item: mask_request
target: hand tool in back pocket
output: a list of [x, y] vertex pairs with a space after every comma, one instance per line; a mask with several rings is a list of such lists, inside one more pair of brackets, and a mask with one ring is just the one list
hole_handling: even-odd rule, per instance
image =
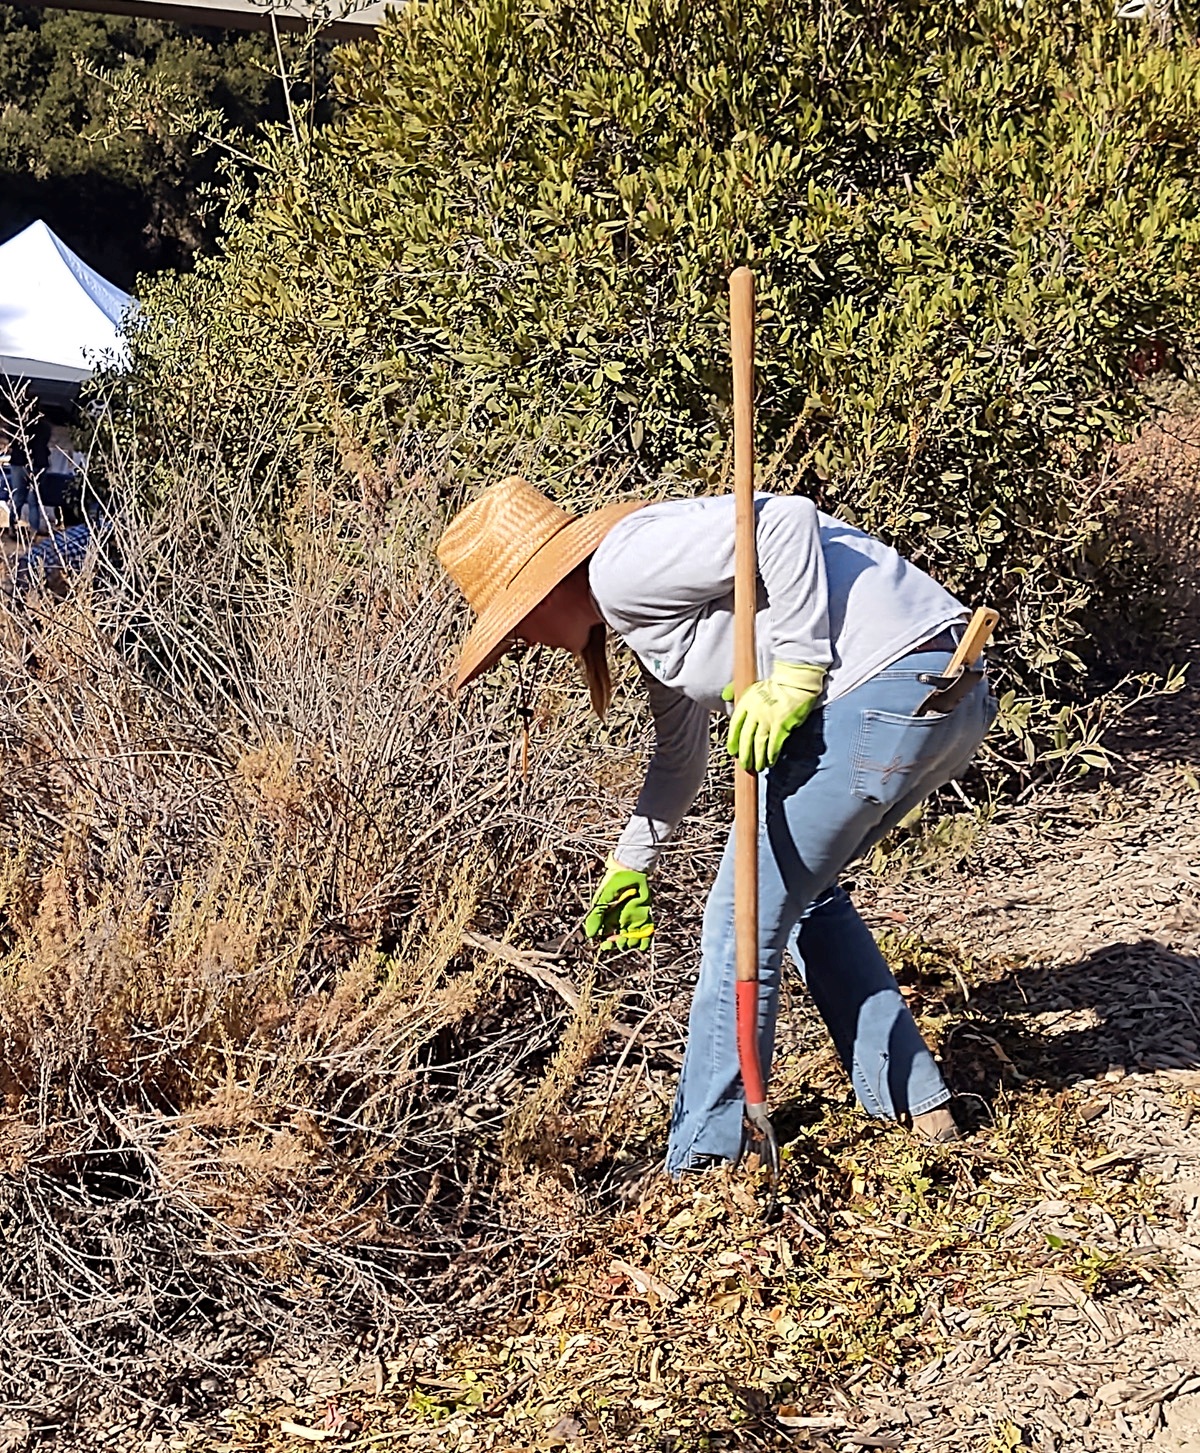
[[990, 608], [980, 607], [974, 612], [944, 674], [922, 673], [919, 679], [933, 688], [921, 703], [915, 714], [919, 716], [931, 713], [948, 714], [968, 692], [982, 679], [984, 672], [978, 663], [999, 619], [999, 613]]

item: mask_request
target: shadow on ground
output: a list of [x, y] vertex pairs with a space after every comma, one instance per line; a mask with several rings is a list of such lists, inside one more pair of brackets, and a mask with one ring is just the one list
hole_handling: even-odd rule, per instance
[[1055, 1090], [1108, 1075], [1115, 1078], [1132, 1071], [1192, 1070], [1200, 1068], [1200, 959], [1176, 952], [1153, 939], [1108, 945], [1073, 964], [1014, 967], [979, 985], [952, 988], [908, 974], [908, 986], [931, 1010], [945, 1013], [939, 1042], [946, 1077], [970, 1120], [987, 1114], [1000, 1093], [1022, 1086]]

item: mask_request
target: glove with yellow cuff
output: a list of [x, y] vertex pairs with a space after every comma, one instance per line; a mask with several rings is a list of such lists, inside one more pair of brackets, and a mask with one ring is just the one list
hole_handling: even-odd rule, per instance
[[647, 874], [627, 868], [610, 855], [606, 862], [604, 876], [594, 896], [584, 926], [586, 935], [593, 939], [600, 938], [597, 948], [598, 952], [633, 949], [645, 950], [654, 930], [651, 899]]
[[[821, 695], [827, 669], [811, 665], [776, 662], [769, 678], [755, 682], [738, 698], [732, 714], [727, 741], [727, 748], [745, 770], [759, 772], [776, 762], [789, 734], [804, 722]], [[722, 695], [726, 701], [733, 701], [734, 689], [730, 684]]]

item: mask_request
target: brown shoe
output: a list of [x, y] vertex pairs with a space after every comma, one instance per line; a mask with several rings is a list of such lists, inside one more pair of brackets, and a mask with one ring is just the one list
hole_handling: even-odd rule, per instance
[[962, 1137], [948, 1105], [944, 1105], [911, 1118], [911, 1130], [928, 1140], [936, 1142], [952, 1142]]

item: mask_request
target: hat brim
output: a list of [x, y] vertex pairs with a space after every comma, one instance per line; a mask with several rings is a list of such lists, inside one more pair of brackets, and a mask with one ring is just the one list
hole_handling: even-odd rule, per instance
[[477, 618], [461, 650], [454, 685], [458, 690], [494, 665], [511, 647], [514, 627], [580, 564], [592, 554], [616, 522], [644, 506], [645, 500], [611, 504], [584, 516], [575, 517], [547, 540]]

